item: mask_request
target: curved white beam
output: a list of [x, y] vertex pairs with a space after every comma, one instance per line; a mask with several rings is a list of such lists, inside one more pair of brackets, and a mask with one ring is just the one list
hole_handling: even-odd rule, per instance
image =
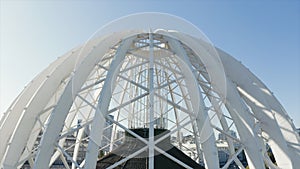
[[[182, 73], [186, 90], [181, 90], [183, 98], [189, 95], [190, 100], [186, 100], [186, 106], [190, 113], [193, 109], [197, 116], [197, 127], [193, 127], [201, 135], [203, 127], [209, 133], [213, 133], [202, 96], [199, 88], [200, 82], [196, 80], [201, 71], [196, 68], [188, 57], [195, 55], [193, 61], [201, 63], [208, 73], [204, 75], [208, 84], [221, 99], [227, 98], [226, 106], [239, 133], [240, 139], [245, 148], [250, 168], [263, 167], [263, 157], [259, 150], [264, 148], [257, 133], [261, 129], [264, 137], [268, 138], [268, 143], [271, 147], [279, 168], [294, 168], [300, 165], [300, 155], [299, 146], [300, 140], [295, 131], [295, 127], [287, 114], [278, 101], [262, 82], [241, 64], [223, 51], [219, 50], [220, 59], [212, 45], [204, 41], [179, 32], [159, 30], [154, 32], [154, 36], [167, 39], [166, 50], [171, 51], [164, 56], [160, 52], [159, 57], [172, 57], [177, 63], [170, 64], [176, 64]], [[73, 112], [72, 116], [68, 116], [74, 100], [80, 91], [87, 78], [105, 54], [122, 39], [133, 38], [138, 34], [138, 38], [148, 40], [145, 31], [124, 31], [89, 41], [82, 49], [79, 58], [76, 52], [72, 52], [60, 58], [49, 66], [30, 83], [18, 97], [1, 120], [0, 135], [2, 143], [0, 147], [1, 167], [6, 169], [19, 167], [24, 157], [28, 157], [38, 133], [41, 129], [34, 119], [41, 118], [42, 126], [46, 126], [37, 154], [31, 155], [35, 159], [34, 168], [48, 168], [50, 158], [55, 159], [56, 155], [51, 154], [57, 144], [62, 145], [65, 138], [59, 136], [64, 125], [70, 126], [77, 112]], [[106, 87], [102, 88], [97, 111], [92, 130], [85, 163], [87, 168], [95, 168], [98, 146], [101, 140], [104, 118], [100, 115], [106, 115], [109, 102], [103, 98], [111, 98], [112, 89], [108, 90], [119, 72], [119, 67], [112, 64], [108, 71], [106, 82]], [[207, 168], [218, 168], [218, 160], [214, 136], [210, 136], [201, 143], [204, 153]], [[125, 46], [116, 46], [126, 52], [132, 43], [128, 42]], [[41, 117], [41, 112], [46, 111], [46, 106], [55, 106], [53, 111], [48, 111]], [[229, 127], [221, 117], [221, 124], [224, 131]], [[120, 64], [125, 53], [116, 55]], [[146, 57], [148, 51], [143, 49], [139, 52]], [[54, 93], [60, 99], [56, 102], [52, 100]], [[61, 95], [57, 88], [65, 87]], [[60, 85], [62, 80], [67, 81], [67, 85]], [[112, 59], [108, 58], [106, 67]], [[171, 52], [175, 52], [175, 57], [171, 56]], [[211, 105], [216, 106], [210, 98]], [[45, 123], [49, 113], [50, 119]], [[108, 70], [100, 70], [102, 74]], [[70, 72], [75, 69], [74, 75]], [[74, 157], [75, 159], [77, 150], [75, 150]], [[62, 138], [58, 144], [58, 138]], [[28, 147], [28, 151], [22, 151]], [[191, 49], [193, 54], [188, 53]]]
[[257, 134], [255, 130], [255, 122], [253, 118], [247, 111], [248, 111], [246, 105], [245, 106], [241, 100], [236, 88], [233, 83], [229, 80], [227, 80], [227, 96], [225, 104], [230, 114], [234, 121], [241, 140], [245, 149], [246, 156], [248, 156], [247, 160], [248, 164], [251, 169], [259, 168], [263, 168], [264, 166], [262, 152], [258, 145], [259, 145], [259, 140]]
[[218, 94], [224, 98], [226, 95], [226, 78], [223, 66], [223, 64], [218, 53], [213, 45], [206, 41], [201, 40], [203, 39], [198, 39], [189, 35], [177, 32], [169, 32], [165, 30], [161, 30], [156, 32], [179, 40], [182, 42], [195, 52], [196, 56], [200, 59], [205, 66], [206, 70], [209, 75], [211, 85]]
[[63, 80], [65, 78], [69, 75], [72, 70], [74, 65], [74, 55], [70, 55], [73, 57], [68, 57], [63, 63], [56, 67], [56, 68], [51, 74], [47, 76], [47, 78], [44, 83], [40, 86], [33, 98], [31, 98], [30, 102], [27, 106], [25, 112], [24, 110], [23, 116], [19, 119], [18, 124], [13, 135], [12, 135], [10, 144], [8, 149], [3, 160], [3, 164], [6, 168], [10, 168], [10, 167], [14, 168], [16, 167], [23, 150], [26, 145], [27, 141], [34, 126], [38, 115], [45, 107]]
[[72, 105], [74, 98], [80, 89], [86, 79], [95, 65], [95, 64], [99, 62], [106, 52], [114, 45], [118, 42], [120, 38], [133, 33], [134, 32], [123, 32], [121, 33], [117, 33], [108, 37], [99, 40], [98, 44], [93, 49], [85, 58], [78, 67], [73, 77], [69, 82], [59, 100], [57, 105], [53, 111], [49, 119], [46, 129], [44, 133], [40, 144], [40, 148], [36, 157], [35, 162], [34, 168], [38, 169], [39, 168], [47, 168], [51, 157], [52, 151], [54, 150], [55, 144], [57, 141], [58, 136], [63, 126], [65, 120]]
[[47, 78], [47, 75], [51, 74], [55, 68], [61, 64], [64, 60], [68, 58], [70, 51], [69, 53], [59, 58], [54, 62], [51, 64], [35, 78], [31, 81], [18, 97], [18, 98], [10, 108], [5, 115], [5, 116], [2, 117], [0, 127], [0, 133], [1, 143], [2, 143], [0, 147], [0, 159], [3, 159], [5, 151], [7, 148], [9, 139], [13, 133], [13, 132], [18, 124], [18, 120], [23, 116], [21, 116], [23, 112], [26, 108], [26, 106], [31, 99], [39, 88], [41, 84], [43, 84]]
[[[188, 91], [191, 98], [192, 105], [194, 113], [195, 113], [197, 125], [200, 135], [201, 136], [199, 137], [204, 136], [208, 138], [201, 143], [202, 144], [202, 148], [204, 152], [204, 155], [206, 163], [205, 162], [207, 168], [219, 168], [219, 164], [215, 162], [218, 161], [217, 150], [215, 144], [215, 136], [214, 136], [212, 127], [210, 126], [210, 122], [202, 96], [198, 87], [198, 83], [193, 73], [193, 69], [191, 64], [184, 50], [178, 41], [170, 38], [166, 38], [171, 48], [175, 53], [178, 58], [179, 64], [178, 66], [180, 67], [183, 74], [185, 78]], [[205, 131], [203, 130], [208, 130], [206, 131], [209, 136], [203, 135], [201, 135], [202, 131]], [[207, 123], [208, 120], [208, 125]]]
[[132, 42], [135, 37], [135, 36], [129, 38], [122, 41], [119, 46], [113, 60], [107, 73], [107, 75], [102, 89], [99, 98], [97, 107], [93, 121], [91, 125], [91, 129], [89, 141], [86, 155], [86, 159], [85, 168], [88, 169], [92, 168], [96, 168], [96, 164], [98, 155], [98, 150], [101, 143], [103, 133], [103, 129], [105, 125], [105, 117], [108, 113], [108, 108], [111, 98], [113, 90], [113, 83], [114, 83], [118, 73], [119, 73], [121, 64], [125, 56], [127, 51], [132, 43]]
[[[261, 123], [261, 127], [263, 131], [267, 132], [271, 138], [276, 138], [276, 144], [269, 142], [273, 145], [276, 156], [279, 163], [280, 167], [287, 168], [292, 168], [291, 161], [293, 161], [293, 166], [299, 166], [299, 160], [295, 160], [300, 158], [299, 152], [299, 148], [292, 149], [292, 147], [300, 144], [296, 134], [293, 126], [285, 112], [280, 111], [280, 109], [276, 109], [276, 111], [272, 108], [277, 107], [281, 107], [280, 103], [275, 103], [276, 99], [272, 96], [267, 88], [261, 88], [265, 87], [250, 71], [232, 57], [223, 51], [219, 50], [227, 76], [242, 89], [247, 93], [246, 97], [250, 97], [254, 103], [250, 105], [254, 111], [253, 112]], [[286, 154], [289, 158], [280, 158], [280, 156]], [[287, 148], [287, 144], [289, 144], [291, 148]], [[268, 102], [272, 101], [271, 107]], [[285, 142], [288, 140], [291, 144]], [[254, 106], [256, 103], [256, 107]]]

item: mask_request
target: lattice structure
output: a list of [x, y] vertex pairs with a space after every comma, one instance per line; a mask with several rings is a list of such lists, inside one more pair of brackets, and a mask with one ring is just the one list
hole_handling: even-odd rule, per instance
[[[161, 139], [154, 139], [154, 128], [162, 128], [171, 131], [164, 136], [175, 138], [172, 142], [176, 147], [185, 152], [191, 152], [193, 160], [209, 169], [219, 168], [216, 144], [216, 135], [220, 133], [225, 135], [229, 150], [229, 158], [223, 168], [227, 168], [232, 162], [241, 168], [246, 168], [236, 156], [244, 150], [250, 168], [264, 168], [265, 165], [271, 168], [296, 168], [300, 166], [300, 141], [292, 121], [272, 93], [261, 81], [239, 62], [223, 51], [216, 48], [207, 41], [188, 31], [184, 32], [169, 24], [170, 28], [159, 29], [157, 25], [152, 28], [150, 23], [167, 20], [178, 21], [178, 25], [185, 24], [191, 27], [190, 24], [175, 17], [163, 14], [139, 14], [140, 20], [133, 16], [116, 22], [133, 21], [138, 23], [147, 22], [150, 15], [149, 24], [142, 29], [140, 27], [109, 33], [104, 30], [102, 35], [91, 40], [81, 47], [76, 48], [59, 58], [37, 76], [13, 102], [1, 120], [1, 146], [0, 151], [1, 167], [5, 169], [21, 168], [26, 161], [34, 169], [51, 168], [55, 161], [61, 160], [66, 168], [95, 168], [99, 156], [103, 153], [108, 153], [120, 145], [122, 141], [122, 133], [127, 132], [133, 135], [140, 141], [146, 144], [144, 148], [126, 157], [120, 164], [146, 150], [149, 160], [148, 168], [153, 168], [155, 152], [159, 152], [185, 168], [190, 167], [156, 146]], [[182, 135], [193, 135], [196, 150], [192, 150], [183, 146]], [[130, 130], [132, 128], [149, 128], [149, 138], [145, 139]], [[276, 161], [276, 165], [272, 163], [267, 154], [266, 147], [267, 143], [271, 147]], [[77, 139], [70, 144], [66, 144], [66, 139], [71, 136]], [[239, 134], [235, 138], [229, 133], [234, 129]], [[85, 158], [78, 155], [81, 151], [86, 151]], [[235, 144], [239, 145], [237, 149]]]

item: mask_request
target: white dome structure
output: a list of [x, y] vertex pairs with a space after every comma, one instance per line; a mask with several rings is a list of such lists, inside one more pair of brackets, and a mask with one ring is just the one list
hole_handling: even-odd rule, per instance
[[[154, 168], [154, 151], [159, 152], [185, 168], [191, 167], [162, 150], [157, 145], [161, 139], [155, 139], [154, 128], [164, 128], [170, 131], [164, 135], [173, 138], [172, 143], [184, 152], [191, 152], [193, 160], [209, 169], [215, 169], [220, 168], [216, 142], [217, 134], [225, 134], [229, 158], [223, 168], [228, 168], [231, 163], [235, 163], [239, 168], [245, 168], [238, 157], [241, 152], [245, 152], [248, 165], [250, 169], [260, 169], [265, 167], [290, 169], [300, 167], [300, 140], [292, 121], [284, 109], [268, 88], [253, 74], [244, 66], [228, 54], [212, 45], [197, 28], [182, 19], [166, 14], [144, 13], [125, 17], [111, 23], [104, 27], [90, 40], [60, 57], [33, 79], [14, 101], [1, 119], [0, 128], [1, 145], [0, 150], [1, 168], [8, 169], [22, 168], [26, 161], [30, 168], [39, 169], [52, 168], [56, 160], [60, 159], [66, 168], [96, 168], [99, 155], [103, 152], [109, 152], [116, 148], [122, 138], [119, 133], [128, 132], [147, 145], [143, 148], [108, 168], [113, 168], [136, 156], [143, 151], [147, 150], [149, 158], [148, 167]], [[132, 132], [130, 128], [149, 128], [149, 138], [146, 139]], [[182, 137], [191, 135], [196, 146], [192, 149], [184, 146]], [[275, 157], [276, 165], [271, 161], [267, 153], [266, 145], [270, 146]], [[66, 143], [69, 136], [75, 137], [71, 145]], [[78, 153], [84, 149], [85, 154], [82, 159]], [[231, 135], [232, 129], [237, 132], [236, 138]]]

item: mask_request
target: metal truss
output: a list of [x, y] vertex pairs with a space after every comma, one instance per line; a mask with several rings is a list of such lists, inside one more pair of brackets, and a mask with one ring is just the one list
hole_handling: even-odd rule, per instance
[[[293, 124], [285, 111], [277, 100], [265, 85], [245, 67], [228, 54], [197, 38], [178, 32], [170, 32], [163, 29], [152, 32], [135, 31], [131, 32], [119, 32], [90, 41], [82, 47], [75, 49], [61, 57], [42, 72], [29, 84], [13, 103], [1, 120], [0, 134], [2, 143], [0, 149], [1, 169], [23, 168], [25, 161], [32, 169], [51, 168], [57, 161], [61, 161], [65, 168], [95, 168], [99, 155], [109, 153], [122, 143], [123, 133], [127, 132], [146, 144], [143, 148], [109, 167], [114, 168], [147, 150], [149, 159], [149, 168], [154, 169], [154, 151], [158, 152], [185, 168], [191, 167], [159, 148], [157, 144], [167, 137], [174, 138], [173, 144], [200, 164], [204, 164], [206, 168], [213, 169], [219, 168], [218, 146], [215, 139], [219, 133], [225, 135], [229, 158], [222, 168], [228, 168], [230, 164], [234, 163], [241, 169], [245, 168], [237, 156], [242, 152], [246, 153], [247, 162], [250, 168], [262, 168], [266, 165], [271, 168], [294, 168], [299, 165], [300, 153], [299, 139]], [[149, 128], [149, 139], [146, 139], [131, 131], [130, 128]], [[170, 131], [158, 139], [154, 139], [154, 128], [164, 128]], [[266, 145], [270, 146], [276, 160], [275, 166], [266, 154]], [[196, 148], [187, 147], [182, 136], [191, 136]], [[211, 49], [215, 49], [221, 60], [216, 60]], [[236, 137], [230, 134], [233, 130], [237, 132]], [[223, 72], [219, 71], [220, 65]]]

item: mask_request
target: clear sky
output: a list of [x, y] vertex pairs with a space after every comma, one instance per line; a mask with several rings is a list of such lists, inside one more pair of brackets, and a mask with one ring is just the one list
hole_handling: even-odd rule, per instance
[[67, 0], [63, 1], [29, 0], [22, 1], [10, 0], [0, 0], [0, 102], [0, 115], [4, 112], [13, 100], [32, 79], [58, 57], [71, 49], [85, 42], [95, 31], [108, 22], [128, 14], [139, 12], [163, 12], [179, 16], [191, 22], [204, 32], [215, 45], [237, 58], [265, 83], [275, 95], [293, 119], [296, 126], [300, 128], [300, 1], [281, 1], [277, 0], [267, 1], [253, 1], [249, 2], [232, 0], [233, 1], [211, 1], [153, 0], [145, 1], [141, 0], [99, 1], [75, 1]]

